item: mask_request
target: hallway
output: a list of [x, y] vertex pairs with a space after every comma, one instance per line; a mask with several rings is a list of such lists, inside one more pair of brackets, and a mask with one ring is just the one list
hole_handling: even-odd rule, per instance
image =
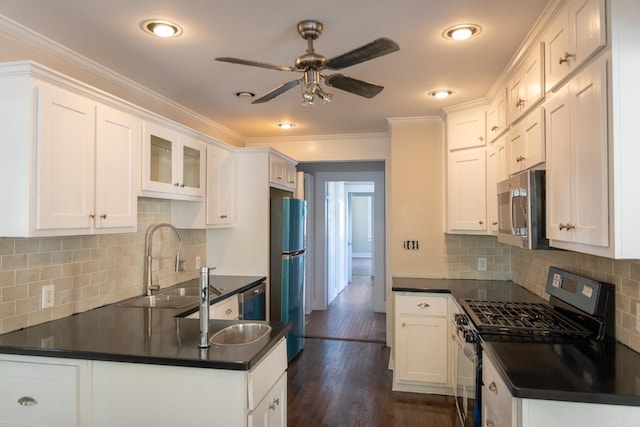
[[[393, 371], [389, 370], [390, 348], [385, 345], [385, 328], [386, 314], [374, 313], [372, 298], [372, 276], [365, 274], [353, 275], [353, 280], [326, 310], [313, 312], [306, 316], [306, 337], [304, 350], [290, 363], [288, 370], [288, 427], [308, 426], [345, 427], [375, 426], [394, 427], [452, 427], [456, 425], [455, 403], [453, 397], [392, 391]], [[360, 272], [354, 262], [354, 273]]]

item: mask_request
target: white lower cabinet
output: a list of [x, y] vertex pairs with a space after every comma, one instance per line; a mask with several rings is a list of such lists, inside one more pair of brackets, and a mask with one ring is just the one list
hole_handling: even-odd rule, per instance
[[284, 372], [258, 405], [249, 413], [248, 424], [249, 427], [275, 427], [279, 426], [283, 427], [287, 425], [287, 374]]
[[564, 427], [569, 426], [594, 427], [636, 426], [640, 416], [640, 407], [631, 406], [611, 405], [537, 399], [525, 399], [513, 397], [500, 375], [494, 361], [484, 352], [483, 356], [482, 377], [482, 427]]
[[7, 355], [0, 355], [0, 426], [35, 426], [68, 427], [88, 425], [87, 418], [89, 404], [87, 396], [89, 391], [86, 385], [87, 371], [87, 361], [78, 360]]
[[449, 370], [451, 344], [449, 330], [449, 296], [435, 296], [422, 293], [403, 293], [394, 293], [395, 309], [394, 382], [394, 390], [452, 394]]
[[[283, 338], [252, 371], [242, 371], [180, 367], [112, 362], [93, 362], [92, 421], [94, 427], [129, 426], [143, 427], [148, 426], [206, 426], [245, 427], [250, 426], [255, 414], [253, 402], [269, 399], [273, 390], [280, 387], [279, 392], [286, 403], [286, 342]], [[268, 424], [269, 426], [286, 427], [286, 410], [280, 419], [283, 423]], [[279, 381], [285, 377], [284, 383]]]

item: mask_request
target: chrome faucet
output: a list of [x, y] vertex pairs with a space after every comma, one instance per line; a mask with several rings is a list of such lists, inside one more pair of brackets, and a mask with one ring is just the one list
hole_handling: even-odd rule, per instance
[[160, 289], [160, 285], [152, 285], [152, 263], [153, 259], [152, 254], [152, 242], [154, 233], [160, 228], [167, 227], [174, 230], [179, 240], [179, 244], [176, 256], [175, 267], [175, 271], [177, 272], [181, 271], [181, 264], [180, 255], [183, 239], [181, 234], [176, 227], [168, 223], [160, 223], [149, 229], [147, 236], [147, 251], [146, 260], [147, 274], [146, 295], [148, 296], [152, 295], [152, 291], [156, 291]]

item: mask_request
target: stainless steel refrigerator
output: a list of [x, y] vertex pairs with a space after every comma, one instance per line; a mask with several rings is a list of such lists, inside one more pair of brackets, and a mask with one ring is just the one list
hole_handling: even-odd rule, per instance
[[304, 292], [306, 229], [306, 201], [291, 197], [291, 193], [271, 188], [270, 235], [270, 320], [281, 321], [291, 323], [291, 330], [287, 335], [287, 352], [289, 362], [302, 350], [304, 343], [304, 327], [305, 321], [304, 298]]

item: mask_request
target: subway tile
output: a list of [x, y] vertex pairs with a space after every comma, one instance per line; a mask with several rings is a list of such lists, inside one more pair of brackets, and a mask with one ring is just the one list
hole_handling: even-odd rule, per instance
[[15, 253], [15, 239], [5, 238], [0, 238], [0, 256], [5, 255], [14, 255]]

